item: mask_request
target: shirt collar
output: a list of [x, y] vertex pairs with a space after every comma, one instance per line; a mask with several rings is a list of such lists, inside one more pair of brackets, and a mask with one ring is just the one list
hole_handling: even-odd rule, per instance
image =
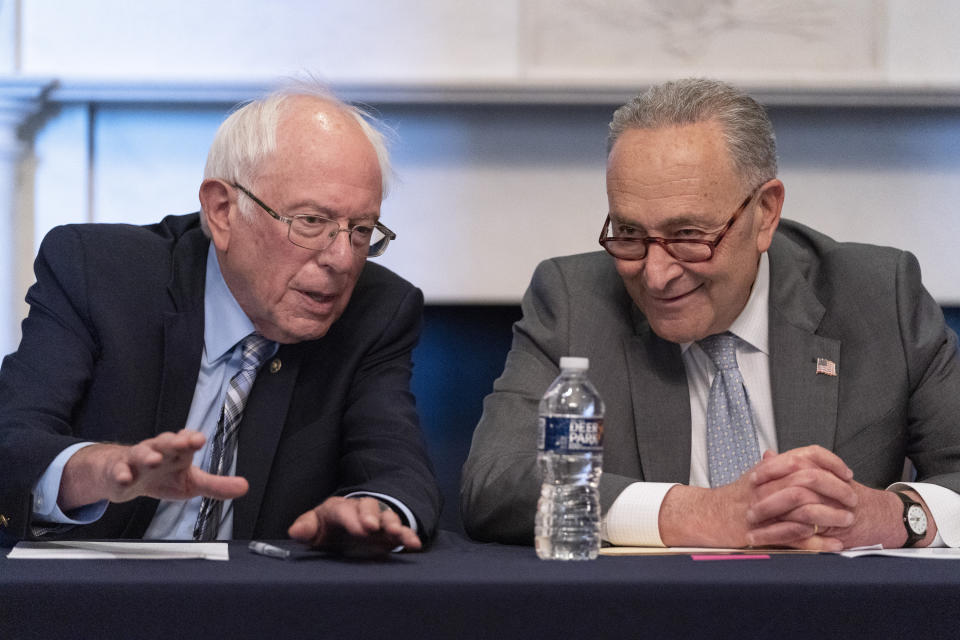
[[208, 365], [229, 354], [237, 343], [256, 329], [232, 294], [223, 278], [213, 242], [209, 246], [207, 259], [204, 302], [204, 356]]
[[769, 258], [765, 251], [761, 256], [757, 275], [746, 306], [730, 327], [729, 331], [768, 356], [769, 354], [768, 344], [769, 340], [768, 326], [769, 318]]
[[[728, 329], [732, 333], [764, 354], [769, 355], [769, 338], [768, 329], [769, 315], [768, 311], [769, 297], [769, 258], [765, 251], [761, 255], [757, 274], [746, 305]], [[681, 351], [686, 352], [693, 342], [681, 343]]]

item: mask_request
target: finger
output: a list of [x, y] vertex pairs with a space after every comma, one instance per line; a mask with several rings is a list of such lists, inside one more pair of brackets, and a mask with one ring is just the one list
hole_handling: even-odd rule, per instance
[[399, 515], [381, 502], [381, 524], [381, 529], [386, 536], [395, 543], [390, 548], [401, 546], [408, 550], [416, 551], [422, 549], [422, 542], [413, 529], [405, 525]]
[[[316, 514], [319, 530], [317, 544], [330, 544], [337, 546], [341, 544], [340, 539], [345, 535], [349, 537], [362, 537], [366, 535], [366, 530], [361, 520], [360, 501], [341, 497], [331, 497], [312, 511]], [[375, 527], [379, 529], [379, 519]]]
[[381, 512], [380, 516], [381, 526], [382, 530], [391, 535], [400, 535], [403, 529], [406, 528], [398, 514], [390, 509], [388, 509]]
[[374, 498], [366, 497], [349, 499], [354, 503], [357, 513], [357, 518], [363, 529], [362, 533], [371, 533], [376, 531], [380, 531], [383, 527], [385, 514], [394, 512]]
[[133, 482], [134, 478], [133, 470], [131, 469], [130, 465], [123, 461], [118, 461], [110, 468], [109, 480], [120, 487], [127, 487]]
[[288, 534], [291, 538], [305, 542], [312, 543], [321, 536], [320, 520], [316, 510], [311, 510], [300, 515], [288, 529]]
[[750, 504], [747, 510], [745, 517], [749, 524], [755, 524], [777, 519], [802, 505], [821, 502], [820, 496], [805, 487], [787, 486], [770, 493]]
[[853, 472], [837, 455], [817, 445], [812, 445], [765, 458], [751, 471], [751, 480], [756, 486], [785, 476], [805, 468], [818, 468], [832, 473], [842, 480], [849, 480], [853, 478]]
[[814, 534], [833, 528], [843, 529], [852, 526], [857, 518], [853, 512], [844, 509], [822, 504], [810, 504], [799, 507], [783, 516], [782, 520], [802, 523], [815, 527]]
[[184, 448], [191, 451], [197, 451], [202, 448], [206, 441], [205, 436], [201, 433], [184, 429], [179, 432], [177, 436], [181, 437], [184, 443]]
[[379, 506], [374, 499], [344, 499], [328, 511], [328, 523], [343, 529], [345, 533], [352, 537], [363, 537], [380, 529]]
[[206, 441], [206, 437], [202, 433], [184, 428], [176, 433], [186, 435], [189, 439], [191, 446], [197, 446], [201, 447]]
[[163, 454], [155, 449], [149, 441], [145, 441], [132, 446], [127, 453], [127, 464], [132, 468], [140, 467], [147, 468], [154, 468], [160, 465], [163, 461]]
[[204, 445], [205, 439], [203, 435], [197, 432], [184, 429], [176, 433], [169, 432], [163, 433], [150, 440], [144, 442], [144, 444], [148, 444], [154, 449], [160, 452], [166, 457], [173, 457], [186, 452], [194, 452], [198, 450]]
[[755, 501], [751, 503], [748, 512], [748, 518], [753, 517], [754, 523], [776, 518], [800, 505], [818, 503], [842, 506], [848, 509], [854, 509], [860, 500], [853, 487], [829, 473], [815, 470], [803, 470], [784, 479], [768, 483], [762, 487], [757, 487], [755, 491]]
[[823, 532], [821, 528], [812, 529], [809, 524], [790, 522], [775, 522], [766, 526], [749, 531], [746, 536], [748, 545], [752, 547], [789, 547], [799, 549], [823, 551], [839, 551], [843, 549], [843, 544], [839, 539], [824, 535], [810, 535], [814, 532]]
[[817, 535], [793, 542], [790, 546], [796, 549], [814, 551], [838, 552], [844, 550], [844, 545], [841, 540], [833, 537]]
[[823, 527], [828, 526], [844, 527], [852, 525], [856, 517], [853, 509], [832, 500], [823, 501], [814, 495], [812, 499], [797, 500], [787, 496], [806, 493], [806, 488], [792, 488], [783, 491], [749, 508], [744, 516], [749, 525], [757, 525], [767, 521], [778, 520], [790, 520], [812, 524], [817, 523]]
[[203, 496], [223, 500], [238, 498], [246, 494], [249, 489], [249, 483], [245, 478], [238, 476], [223, 476], [211, 474], [196, 467], [191, 467], [189, 471], [189, 477], [192, 496]]
[[405, 550], [418, 551], [422, 549], [422, 543], [419, 537], [411, 528], [404, 526], [402, 528], [400, 539], [400, 543], [404, 548]]
[[782, 521], [774, 521], [750, 530], [746, 535], [747, 545], [752, 546], [788, 546], [792, 543], [802, 540], [811, 536], [811, 526], [805, 523]]

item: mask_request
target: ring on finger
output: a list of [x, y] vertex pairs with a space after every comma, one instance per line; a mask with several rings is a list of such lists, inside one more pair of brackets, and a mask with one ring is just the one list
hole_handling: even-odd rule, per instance
[[812, 535], [815, 536], [817, 535], [819, 531], [819, 527], [818, 524], [814, 523], [814, 529]]

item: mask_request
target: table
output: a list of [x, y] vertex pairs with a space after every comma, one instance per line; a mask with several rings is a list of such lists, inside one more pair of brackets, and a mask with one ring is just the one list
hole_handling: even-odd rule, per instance
[[0, 638], [267, 638], [480, 638], [493, 640], [555, 638], [698, 638], [725, 637], [756, 638], [952, 638], [960, 635], [960, 562], [872, 557], [851, 559], [833, 555], [781, 555], [766, 560], [696, 561], [687, 556], [601, 558], [594, 562], [563, 563], [538, 561], [532, 548], [477, 544], [443, 530], [430, 550], [417, 554], [394, 554], [384, 561], [351, 560], [318, 553], [287, 561], [250, 554], [242, 542], [230, 543], [231, 561], [77, 561], [0, 559]]

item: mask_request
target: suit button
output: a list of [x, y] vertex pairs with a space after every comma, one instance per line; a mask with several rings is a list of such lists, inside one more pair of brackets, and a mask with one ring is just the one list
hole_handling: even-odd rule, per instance
[[276, 373], [280, 370], [282, 366], [282, 362], [279, 358], [275, 358], [270, 362], [269, 369], [270, 373]]

